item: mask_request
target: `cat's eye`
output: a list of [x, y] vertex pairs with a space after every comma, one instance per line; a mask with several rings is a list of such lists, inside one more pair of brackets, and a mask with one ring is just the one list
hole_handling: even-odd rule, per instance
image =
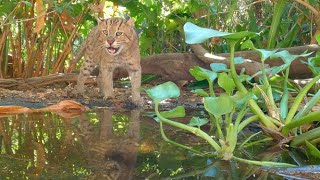
[[116, 32], [116, 36], [120, 36], [124, 33], [121, 32]]
[[103, 30], [103, 32], [102, 30], [103, 34], [108, 35], [108, 30]]

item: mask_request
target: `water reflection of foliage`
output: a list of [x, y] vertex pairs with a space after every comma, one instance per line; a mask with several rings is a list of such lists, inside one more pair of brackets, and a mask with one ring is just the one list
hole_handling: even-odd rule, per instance
[[[81, 158], [75, 158], [80, 156], [81, 152], [79, 151], [81, 148], [74, 135], [76, 130], [69, 119], [62, 118], [55, 114], [49, 113], [34, 113], [30, 114], [23, 114], [0, 118], [0, 137], [2, 141], [0, 162], [3, 163], [2, 167], [4, 167], [0, 173], [2, 177], [22, 178], [51, 177], [55, 177], [57, 172], [64, 172], [63, 176], [69, 177], [76, 173], [83, 176], [89, 172], [85, 170], [79, 171], [76, 169], [84, 169], [81, 167], [83, 163]], [[64, 162], [61, 161], [63, 158]], [[73, 156], [73, 158], [68, 157]]]

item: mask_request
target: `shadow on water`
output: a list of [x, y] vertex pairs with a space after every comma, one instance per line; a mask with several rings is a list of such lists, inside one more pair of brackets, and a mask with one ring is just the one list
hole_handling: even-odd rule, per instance
[[[93, 110], [72, 118], [62, 117], [54, 113], [47, 112], [12, 115], [8, 115], [0, 118], [0, 179], [113, 179], [125, 180], [130, 179], [247, 179], [282, 179], [290, 176], [291, 169], [272, 169], [250, 166], [232, 161], [228, 162], [195, 155], [187, 151], [168, 144], [164, 142], [159, 132], [159, 124], [142, 115], [137, 109], [130, 112], [114, 112], [110, 109], [102, 108]], [[237, 151], [237, 155], [265, 160], [275, 160], [279, 159], [290, 162], [289, 157], [295, 157], [297, 162], [297, 157], [302, 157], [298, 152], [279, 151], [271, 150], [266, 152], [266, 146], [260, 146], [250, 149]], [[167, 135], [176, 140], [205, 151], [211, 151], [204, 141], [188, 133], [183, 133], [169, 127], [165, 127]], [[307, 165], [302, 158], [300, 161], [302, 166]], [[319, 170], [318, 166], [312, 167]]]

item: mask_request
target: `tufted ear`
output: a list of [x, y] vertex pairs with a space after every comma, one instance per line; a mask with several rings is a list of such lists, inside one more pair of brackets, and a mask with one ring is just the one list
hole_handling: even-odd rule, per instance
[[96, 20], [99, 26], [100, 24], [100, 23], [104, 20], [99, 17], [96, 17]]
[[126, 23], [127, 24], [131, 26], [135, 26], [134, 25], [135, 22], [133, 18], [131, 18], [127, 20]]

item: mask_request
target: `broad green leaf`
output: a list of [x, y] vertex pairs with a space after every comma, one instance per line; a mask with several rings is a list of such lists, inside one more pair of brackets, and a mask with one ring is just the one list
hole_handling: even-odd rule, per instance
[[219, 73], [218, 78], [218, 82], [219, 86], [225, 90], [228, 95], [232, 95], [231, 94], [233, 91], [235, 87], [235, 84], [233, 80], [227, 73], [223, 72], [224, 73]]
[[206, 118], [192, 117], [188, 125], [191, 126], [195, 126], [199, 127], [203, 125], [204, 125], [210, 121]]
[[284, 65], [276, 66], [269, 68], [271, 70], [271, 74], [270, 72], [269, 77], [271, 77], [275, 75], [289, 67], [289, 65], [287, 64], [282, 64]]
[[220, 37], [231, 34], [232, 33], [222, 32], [216, 30], [205, 28], [203, 28], [189, 22], [187, 22], [184, 26], [185, 37], [186, 39], [186, 43], [190, 44], [194, 44], [201, 43], [205, 41], [210, 38], [215, 37]]
[[182, 106], [177, 106], [177, 107], [173, 109], [168, 111], [164, 111], [160, 112], [160, 115], [166, 118], [180, 118], [185, 116], [185, 108]]
[[[244, 94], [239, 91], [237, 91], [232, 97], [233, 101], [235, 102], [236, 106], [237, 109], [241, 109], [244, 105], [245, 107], [247, 103], [250, 99], [255, 99], [255, 100], [257, 99], [256, 95], [252, 92], [247, 92], [249, 93]], [[260, 91], [259, 92], [260, 94]]]
[[234, 59], [234, 63], [237, 64], [243, 64], [245, 61], [246, 60], [242, 57], [235, 57]]
[[180, 91], [178, 86], [174, 83], [169, 81], [169, 82], [164, 83], [149, 89], [147, 89], [145, 90], [148, 95], [154, 102], [154, 103], [158, 103], [166, 99], [171, 98], [175, 98], [180, 96]]
[[[177, 106], [177, 107], [173, 109], [168, 111], [164, 111], [160, 112], [161, 116], [165, 117], [166, 118], [176, 118], [185, 117], [185, 108], [182, 106]], [[155, 118], [154, 116], [152, 117], [156, 122], [160, 122], [160, 121], [159, 117], [156, 116]], [[150, 115], [155, 115], [155, 113], [150, 113], [149, 116], [150, 118]]]
[[226, 39], [234, 40], [238, 40], [242, 39], [246, 37], [251, 38], [255, 37], [259, 34], [258, 33], [247, 31], [240, 31], [242, 32], [231, 33], [228, 35], [222, 36]]
[[203, 97], [208, 97], [209, 95], [207, 92], [202, 89], [197, 89], [190, 91], [192, 92]]
[[189, 22], [187, 22], [184, 26], [184, 28], [186, 43], [190, 44], [194, 44], [201, 43], [205, 41], [210, 38], [215, 37], [221, 37], [232, 40], [237, 40], [241, 39], [245, 37], [249, 37], [249, 38], [257, 36], [257, 33], [245, 31], [239, 32], [234, 33], [222, 32], [216, 30], [205, 28], [200, 27]]
[[251, 49], [257, 52], [258, 52], [258, 53], [260, 57], [262, 62], [263, 62], [277, 51], [277, 49], [272, 51], [262, 49], [258, 49], [254, 47], [254, 45], [250, 39], [248, 40], [247, 40], [241, 45], [241, 49]]
[[255, 50], [256, 49], [252, 41], [250, 39], [245, 41], [241, 44], [241, 48], [242, 50], [246, 49], [250, 49]]
[[199, 81], [205, 80], [205, 79], [212, 82], [217, 78], [217, 73], [214, 72], [200, 67], [199, 66], [195, 66], [194, 68], [189, 70], [190, 74], [195, 77], [196, 80]]
[[315, 157], [318, 158], [320, 158], [320, 152], [317, 148], [317, 147], [314, 146], [314, 145], [307, 141], [305, 141], [305, 142], [307, 146], [310, 151], [310, 154]]
[[221, 72], [229, 70], [227, 69], [227, 65], [222, 63], [211, 63], [210, 66], [213, 72]]
[[308, 58], [308, 62], [302, 61], [301, 62], [308, 65], [308, 66], [314, 75], [316, 75], [320, 74], [320, 52], [317, 52], [315, 57], [312, 57]]
[[232, 100], [230, 96], [223, 94], [221, 96], [217, 97], [205, 97], [204, 100], [204, 106], [207, 111], [215, 116], [216, 118], [221, 116], [222, 115], [232, 112], [232, 111], [234, 108], [235, 104], [233, 100]]
[[287, 50], [282, 50], [284, 51], [280, 51], [271, 55], [271, 59], [274, 59], [281, 58], [285, 63], [286, 64], [290, 65], [294, 60], [300, 57], [306, 57], [312, 54], [312, 51], [311, 53], [307, 53], [305, 52], [299, 55], [294, 55], [290, 54]]

